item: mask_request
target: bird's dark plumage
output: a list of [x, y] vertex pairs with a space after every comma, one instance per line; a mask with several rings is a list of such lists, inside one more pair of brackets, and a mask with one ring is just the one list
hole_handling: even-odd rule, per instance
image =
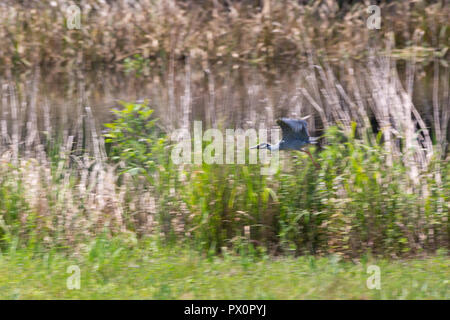
[[300, 120], [284, 118], [280, 118], [282, 119], [277, 120], [277, 124], [281, 127], [282, 130], [283, 140], [299, 140], [308, 143], [309, 141], [309, 134], [307, 128], [307, 122], [304, 120]]
[[276, 145], [271, 145], [267, 143], [262, 143], [256, 146], [252, 147], [252, 149], [269, 149], [270, 151], [281, 150], [296, 150], [304, 152], [308, 154], [316, 167], [321, 168], [314, 160], [311, 154], [308, 150], [302, 149], [307, 145], [316, 143], [317, 138], [309, 136], [307, 127], [307, 123], [305, 120], [301, 120], [285, 118], [280, 118], [282, 119], [277, 120], [277, 124], [281, 127], [282, 131], [282, 139]]
[[277, 124], [281, 127], [282, 131], [282, 140], [280, 143], [280, 149], [290, 149], [299, 150], [304, 146], [308, 144], [315, 143], [316, 139], [309, 136], [307, 127], [307, 123], [305, 120], [301, 120], [285, 118], [280, 118], [282, 119], [277, 120]]

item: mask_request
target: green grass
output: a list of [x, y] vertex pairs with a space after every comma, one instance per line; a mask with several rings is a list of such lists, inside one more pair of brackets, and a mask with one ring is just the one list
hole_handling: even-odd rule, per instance
[[[320, 258], [310, 256], [277, 258], [265, 256], [254, 258], [247, 256], [226, 255], [220, 258], [216, 256], [201, 256], [195, 251], [184, 249], [160, 249], [156, 246], [146, 245], [139, 248], [127, 246], [113, 241], [97, 240], [76, 258], [57, 253], [34, 254], [24, 249], [4, 253], [0, 258], [0, 299], [450, 299], [450, 258], [443, 253], [424, 259], [398, 261], [376, 260], [365, 258], [357, 262], [343, 261], [336, 256]], [[377, 264], [381, 270], [381, 290], [367, 289], [366, 282], [368, 278], [367, 266]], [[69, 290], [66, 285], [68, 276], [67, 269], [71, 265], [78, 265], [81, 270], [81, 288], [77, 290]]]

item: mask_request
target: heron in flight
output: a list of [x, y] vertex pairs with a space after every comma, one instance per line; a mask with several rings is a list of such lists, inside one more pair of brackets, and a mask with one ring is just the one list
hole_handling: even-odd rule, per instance
[[286, 118], [282, 118], [277, 120], [277, 124], [281, 127], [282, 131], [282, 138], [277, 144], [273, 145], [266, 143], [262, 143], [250, 148], [253, 149], [267, 149], [271, 151], [284, 150], [296, 150], [307, 153], [316, 167], [320, 168], [319, 164], [315, 161], [312, 155], [309, 150], [303, 148], [310, 144], [314, 144], [317, 143], [317, 137], [311, 137], [308, 132], [307, 126], [307, 122], [305, 121], [309, 116], [299, 120]]

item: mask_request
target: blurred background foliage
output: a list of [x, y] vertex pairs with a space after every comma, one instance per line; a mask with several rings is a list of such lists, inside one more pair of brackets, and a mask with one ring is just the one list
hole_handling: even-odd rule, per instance
[[[0, 65], [2, 93], [0, 119], [0, 242], [3, 249], [19, 246], [35, 249], [70, 248], [76, 253], [86, 250], [86, 244], [97, 237], [122, 238], [131, 245], [149, 238], [166, 245], [189, 245], [211, 254], [228, 252], [309, 255], [339, 254], [349, 258], [362, 256], [368, 252], [393, 258], [431, 253], [450, 246], [449, 203], [449, 68], [448, 64], [449, 10], [443, 1], [390, 1], [379, 3], [382, 11], [382, 29], [369, 31], [366, 26], [368, 1], [73, 1], [82, 8], [81, 30], [66, 30], [65, 1], [49, 1], [5, 1], [0, 4]], [[322, 167], [317, 171], [304, 153], [283, 153], [283, 165], [275, 175], [261, 175], [261, 165], [222, 164], [174, 164], [169, 156], [174, 143], [168, 138], [174, 129], [183, 128], [190, 132], [192, 120], [202, 120], [206, 128], [256, 128], [260, 123], [270, 129], [278, 116], [296, 117], [313, 114], [308, 121], [312, 134], [323, 136], [319, 145], [311, 148]], [[129, 102], [118, 103], [117, 96]]]
[[[207, 0], [203, 1], [187, 0], [150, 1], [144, 0], [118, 1], [87, 0], [70, 2], [55, 0], [33, 1], [7, 1], [0, 5], [0, 36], [1, 41], [0, 64], [3, 72], [13, 66], [18, 73], [38, 64], [42, 67], [48, 66], [52, 72], [70, 71], [79, 66], [81, 57], [85, 66], [94, 69], [104, 65], [111, 69], [136, 69], [145, 73], [151, 68], [163, 73], [169, 68], [170, 60], [182, 61], [189, 57], [194, 58], [204, 65], [249, 63], [269, 73], [276, 73], [275, 67], [287, 70], [298, 67], [300, 63], [308, 60], [307, 47], [321, 48], [317, 51], [321, 58], [327, 57], [335, 61], [343, 58], [362, 59], [367, 56], [367, 43], [383, 42], [393, 32], [395, 36], [395, 56], [403, 58], [413, 57], [424, 63], [431, 63], [435, 55], [441, 59], [441, 63], [447, 64], [446, 53], [449, 47], [448, 6], [441, 0], [400, 1], [324, 0], [317, 1], [289, 0]], [[377, 32], [368, 32], [366, 22], [369, 15], [366, 8], [371, 4], [379, 5], [382, 13], [382, 28]], [[81, 10], [81, 29], [68, 30], [66, 26], [67, 8], [71, 4], [77, 4]]]

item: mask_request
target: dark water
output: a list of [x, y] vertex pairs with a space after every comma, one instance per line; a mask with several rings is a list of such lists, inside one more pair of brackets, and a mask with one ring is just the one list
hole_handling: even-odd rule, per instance
[[[4, 79], [3, 84], [14, 83], [14, 88], [17, 98], [19, 125], [24, 136], [33, 111], [31, 100], [36, 100], [37, 124], [39, 131], [45, 131], [50, 124], [53, 132], [64, 130], [67, 135], [76, 135], [77, 123], [87, 116], [86, 106], [91, 107], [98, 130], [102, 130], [101, 124], [113, 120], [111, 109], [120, 107], [119, 100], [131, 102], [147, 100], [161, 120], [161, 124], [169, 131], [175, 128], [189, 125], [195, 120], [202, 120], [205, 127], [232, 128], [250, 128], [264, 123], [266, 127], [273, 127], [276, 119], [283, 116], [297, 118], [311, 114], [310, 127], [311, 134], [320, 134], [324, 126], [316, 110], [301, 93], [301, 89], [305, 88], [323, 109], [328, 118], [332, 116], [326, 96], [323, 90], [327, 89], [318, 72], [307, 66], [287, 72], [273, 72], [268, 75], [251, 66], [218, 66], [210, 70], [205, 70], [193, 63], [189, 64], [181, 63], [173, 67], [173, 72], [150, 71], [147, 75], [136, 76], [136, 72], [110, 72], [106, 70], [87, 71], [75, 70], [70, 73], [51, 74], [41, 70], [14, 77], [9, 82]], [[432, 128], [434, 124], [433, 119], [432, 97], [433, 91], [432, 68], [417, 66], [412, 94], [413, 102], [427, 125]], [[348, 65], [333, 65], [334, 80], [345, 88], [350, 98], [354, 99], [354, 89], [348, 79]], [[11, 132], [12, 116], [10, 97], [12, 91], [3, 86], [3, 100], [0, 117], [8, 122], [8, 131]], [[360, 74], [356, 79], [362, 90], [362, 100], [370, 100], [369, 93], [372, 88], [365, 88], [364, 79], [364, 66], [352, 65], [355, 74]], [[448, 79], [442, 76], [446, 70], [442, 69], [439, 90], [439, 99], [442, 109], [448, 102]], [[407, 88], [405, 73], [399, 64], [399, 76]], [[342, 98], [339, 103], [346, 104]], [[373, 121], [374, 128], [377, 123]]]

